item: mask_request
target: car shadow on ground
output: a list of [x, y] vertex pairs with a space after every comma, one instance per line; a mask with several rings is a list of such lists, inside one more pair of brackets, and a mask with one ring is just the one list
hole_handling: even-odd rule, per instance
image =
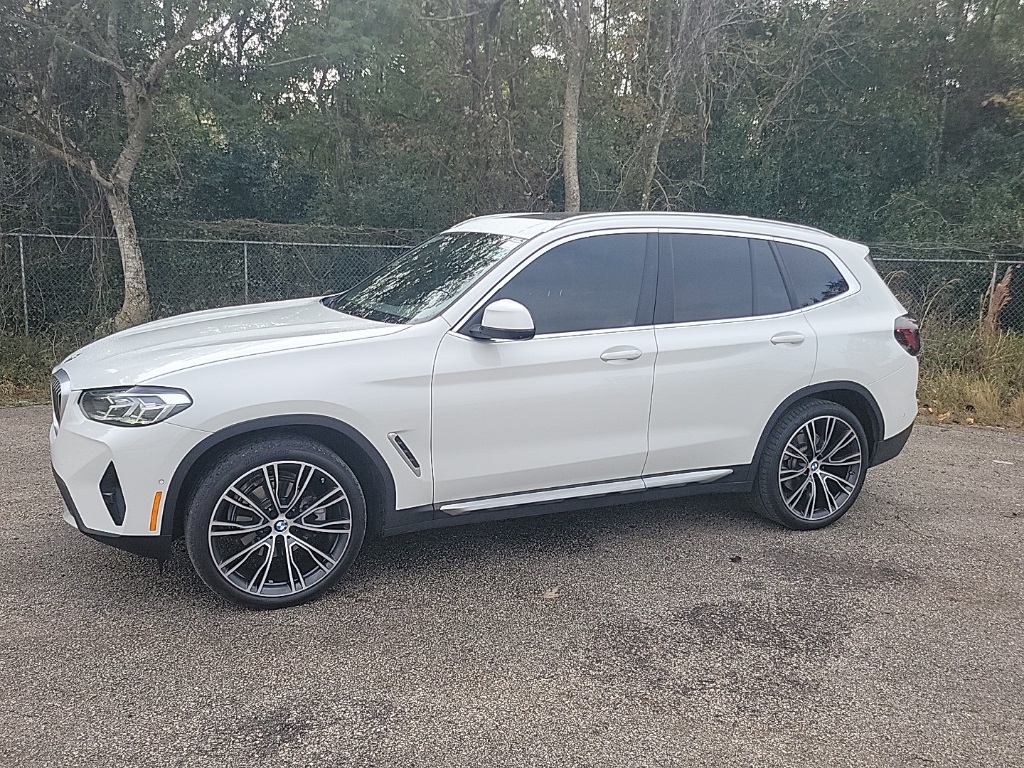
[[733, 493], [713, 496], [651, 503], [637, 503], [438, 528], [369, 541], [351, 573], [352, 578], [372, 578], [372, 574], [396, 567], [406, 569], [410, 564], [430, 568], [432, 560], [448, 561], [453, 559], [465, 565], [495, 562], [496, 558], [523, 555], [566, 557], [578, 552], [632, 540], [648, 538], [652, 540], [697, 533], [762, 530], [766, 524], [749, 511], [742, 497]]
[[[769, 529], [783, 536], [794, 534], [757, 518], [739, 494], [723, 494], [650, 503], [639, 503], [448, 527], [367, 540], [356, 562], [338, 584], [321, 599], [326, 601], [366, 593], [384, 585], [393, 586], [463, 573], [500, 581], [504, 574], [550, 568], [576, 567], [593, 555], [594, 560], [606, 559], [624, 548], [638, 549], [658, 558], [660, 551], [686, 546], [689, 542], [715, 540], [725, 549], [762, 536]], [[92, 542], [69, 531], [57, 549], [62, 573], [80, 584], [89, 603], [148, 601], [169, 605], [186, 602], [192, 609], [203, 604], [216, 611], [246, 611], [221, 601], [202, 582], [193, 569], [182, 541], [176, 542], [171, 559], [162, 564]]]

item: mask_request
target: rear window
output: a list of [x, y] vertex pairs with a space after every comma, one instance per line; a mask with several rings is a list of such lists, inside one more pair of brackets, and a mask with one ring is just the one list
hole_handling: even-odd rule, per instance
[[753, 298], [751, 260], [748, 241], [744, 238], [713, 235], [675, 234], [669, 236], [672, 256], [674, 285], [674, 304], [673, 321], [677, 323], [746, 317], [752, 314]]
[[720, 235], [674, 234], [668, 236], [671, 252], [674, 301], [672, 322], [689, 322], [750, 317], [786, 312], [792, 309], [779, 267], [767, 241]]
[[790, 299], [776, 260], [767, 241], [763, 240], [750, 240], [751, 262], [754, 285], [754, 316], [786, 312], [792, 309]]
[[805, 247], [784, 243], [776, 243], [797, 307], [802, 308], [836, 297], [848, 291], [849, 287], [847, 283], [831, 260], [822, 252]]

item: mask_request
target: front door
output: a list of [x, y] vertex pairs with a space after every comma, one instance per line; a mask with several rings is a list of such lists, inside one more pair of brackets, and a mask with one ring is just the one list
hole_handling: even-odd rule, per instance
[[[647, 437], [656, 348], [652, 323], [656, 260], [655, 234], [631, 232], [582, 237], [559, 243], [532, 258], [459, 327], [444, 337], [437, 352], [432, 387], [432, 460], [436, 504], [640, 477], [647, 455]], [[489, 341], [470, 338], [462, 330], [477, 321], [486, 303], [507, 297], [529, 308], [537, 331], [533, 340]]]

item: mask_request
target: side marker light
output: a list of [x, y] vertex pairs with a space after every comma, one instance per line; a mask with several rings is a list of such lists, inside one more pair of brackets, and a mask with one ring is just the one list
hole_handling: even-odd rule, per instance
[[154, 496], [151, 514], [149, 531], [156, 531], [163, 491], [157, 491]]

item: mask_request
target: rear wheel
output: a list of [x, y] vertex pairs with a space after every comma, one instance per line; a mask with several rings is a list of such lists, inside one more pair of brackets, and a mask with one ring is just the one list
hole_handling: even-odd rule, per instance
[[799, 403], [784, 415], [770, 433], [757, 470], [751, 495], [752, 506], [759, 515], [789, 528], [806, 530], [822, 528], [838, 520], [853, 505], [862, 488], [867, 468], [867, 441], [864, 429], [854, 414], [843, 406], [827, 401], [813, 399]]
[[186, 520], [186, 548], [197, 572], [209, 587], [232, 602], [256, 608], [275, 608], [299, 604], [320, 595], [341, 577], [358, 554], [366, 531], [366, 505], [359, 481], [344, 461], [326, 447], [300, 437], [276, 437], [241, 447], [225, 455], [210, 468], [197, 486]]

